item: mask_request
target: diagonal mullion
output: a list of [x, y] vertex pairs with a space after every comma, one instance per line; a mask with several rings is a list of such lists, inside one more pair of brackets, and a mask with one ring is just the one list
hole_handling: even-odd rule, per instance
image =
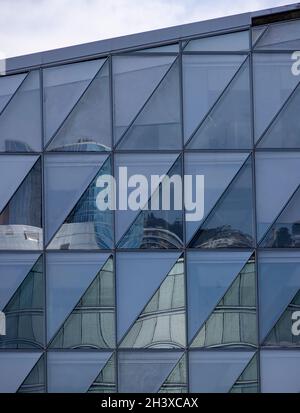
[[[277, 324], [280, 320], [284, 314], [285, 312], [291, 304], [294, 299], [295, 299], [298, 294], [300, 290], [299, 288], [296, 293], [293, 296], [293, 297], [285, 307], [283, 311], [280, 313], [276, 319], [276, 320], [270, 328], [264, 335], [262, 339], [261, 341], [260, 339], [260, 343], [263, 345], [266, 341], [269, 335], [276, 326]], [[261, 338], [260, 336], [259, 338]]]
[[[65, 323], [79, 304], [85, 294], [92, 285], [93, 283], [103, 270], [103, 269], [107, 263], [113, 256], [111, 253], [97, 272], [95, 275], [76, 303], [75, 305], [70, 311], [64, 319], [64, 320], [59, 326], [48, 342], [48, 338], [47, 336], [47, 341], [46, 345], [49, 349], [56, 338], [57, 335]], [[114, 311], [116, 311], [116, 304], [114, 301]]]
[[[137, 317], [130, 325], [122, 336], [119, 342], [117, 338], [117, 345], [123, 349], [129, 347], [122, 347], [122, 344], [129, 333], [141, 315], [143, 313], [150, 302], [154, 297], [157, 292], [161, 287], [164, 282], [174, 267], [179, 261], [182, 257], [184, 260], [183, 254], [180, 254], [179, 256], [171, 267], [168, 271], [159, 285], [139, 313]], [[185, 277], [184, 271], [183, 269], [183, 273]], [[185, 317], [185, 321], [186, 323], [186, 319]]]
[[19, 184], [11, 197], [0, 211], [0, 215], [2, 214], [5, 209], [6, 209], [13, 198], [25, 181], [36, 165], [41, 159], [40, 155], [39, 157], [38, 155], [38, 159], [34, 162], [32, 166], [28, 172], [21, 181], [20, 184]]
[[[254, 255], [253, 252], [248, 259], [246, 261], [242, 267], [236, 275], [228, 287], [225, 292], [215, 306], [212, 311], [203, 322], [191, 339], [190, 341], [189, 339], [189, 345], [193, 347], [192, 345], [194, 341], [203, 327], [212, 315], [219, 304], [223, 299], [224, 297], [233, 285], [240, 274], [243, 270], [247, 264], [251, 259]], [[257, 301], [256, 303], [255, 309], [257, 312]], [[203, 346], [204, 348], [208, 348], [209, 347]], [[224, 328], [223, 331], [224, 333]]]
[[298, 91], [299, 88], [300, 90], [300, 81], [299, 81], [292, 91], [290, 95], [288, 96], [286, 100], [274, 116], [260, 137], [257, 141], [255, 145], [257, 148], [265, 136], [269, 131], [281, 114], [288, 106], [290, 102], [295, 95]]
[[265, 27], [261, 34], [258, 37], [252, 46], [252, 49], [255, 49], [257, 45], [262, 38], [263, 37], [266, 35], [269, 30], [269, 26], [268, 26], [266, 27]]
[[[17, 387], [16, 393], [20, 393], [19, 392], [21, 388], [32, 372], [33, 370], [45, 355], [45, 353], [41, 348], [41, 352], [42, 352], [40, 356], [36, 362], [30, 370], [29, 372], [24, 379], [18, 388]], [[45, 379], [42, 384], [43, 387], [45, 387]]]
[[85, 194], [87, 189], [88, 189], [92, 182], [94, 181], [108, 159], [110, 159], [110, 155], [106, 156], [106, 158], [104, 159], [96, 173], [85, 188], [84, 189], [82, 193], [79, 197], [75, 202], [74, 206], [70, 208], [58, 227], [56, 231], [54, 233], [49, 240], [45, 249], [49, 249], [48, 248], [60, 230], [64, 223], [67, 217], [71, 214]]
[[3, 108], [0, 113], [0, 118], [4, 112], [11, 102], [16, 95], [17, 93], [23, 85], [25, 81], [29, 76], [30, 73], [33, 73], [31, 72], [27, 72], [24, 78], [16, 89], [10, 97], [9, 99]]
[[134, 124], [147, 105], [149, 101], [150, 101], [152, 97], [158, 89], [171, 70], [179, 60], [179, 56], [177, 54], [176, 57], [172, 63], [170, 65], [166, 72], [161, 79], [152, 92], [133, 119], [115, 144], [114, 149], [116, 149], [123, 140], [125, 136]]
[[79, 103], [87, 92], [89, 88], [94, 81], [98, 75], [102, 70], [103, 66], [104, 67], [108, 60], [108, 58], [107, 57], [101, 66], [97, 71], [96, 73], [88, 83], [86, 87], [80, 95], [78, 99], [72, 107], [65, 118], [52, 135], [50, 139], [48, 141], [44, 148], [45, 151], [47, 151], [50, 145], [54, 140], [57, 135], [71, 115]]
[[134, 218], [133, 221], [131, 221], [117, 243], [117, 247], [120, 247], [120, 245], [128, 232], [138, 219], [141, 214], [145, 211], [144, 208], [148, 205], [152, 198], [160, 188], [163, 182], [171, 171], [174, 166], [179, 159], [181, 158], [181, 154], [179, 154], [177, 158], [174, 161], [166, 173], [167, 174], [161, 174], [166, 176], [163, 179], [155, 189], [151, 195], [149, 196], [147, 201]]
[[[102, 372], [107, 366], [110, 361], [111, 360], [116, 357], [116, 352], [113, 348], [110, 352], [108, 348], [108, 353], [111, 353], [107, 360], [103, 366], [97, 374], [96, 376], [91, 383], [86, 392], [87, 393], [88, 393], [96, 381], [99, 376]], [[116, 380], [114, 380], [113, 386], [116, 387]]]
[[258, 246], [262, 246], [261, 245], [265, 240], [265, 239], [273, 225], [274, 225], [286, 208], [292, 200], [295, 194], [296, 194], [300, 187], [300, 184], [299, 184], [283, 206], [280, 211], [276, 217], [266, 230], [261, 238], [261, 240], [258, 244]]
[[185, 144], [186, 149], [189, 145], [201, 127], [207, 119], [209, 116], [214, 110], [223, 97], [227, 92], [230, 88], [235, 79], [236, 79], [242, 70], [243, 70], [244, 66], [248, 60], [249, 56], [248, 54], [247, 56], [238, 68], [237, 70], [225, 88], [217, 99], [213, 104], [212, 106], [204, 116], [200, 123], [198, 124]]
[[[255, 358], [258, 356], [258, 351], [257, 349], [245, 367], [235, 381], [228, 392], [228, 393], [232, 393], [231, 392], [236, 384], [237, 384], [238, 379], [242, 376], [253, 360]], [[259, 379], [258, 368], [255, 370], [257, 370], [256, 375], [256, 379], [254, 380], [248, 380], [247, 382], [249, 381], [254, 383], [255, 384], [259, 385]]]
[[240, 172], [247, 163], [251, 157], [251, 153], [250, 153], [241, 166], [237, 172], [227, 186], [221, 195], [217, 200], [206, 217], [205, 218], [199, 227], [195, 232], [193, 236], [189, 242], [189, 247], [192, 243], [193, 245], [194, 240], [198, 238], [198, 234], [199, 230], [203, 227], [208, 220], [211, 215], [215, 210], [219, 204], [223, 199], [227, 192], [227, 191], [236, 180], [238, 177]]

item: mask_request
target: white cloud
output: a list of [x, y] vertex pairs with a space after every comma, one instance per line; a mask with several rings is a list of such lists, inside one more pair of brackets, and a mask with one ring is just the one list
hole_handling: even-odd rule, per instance
[[8, 56], [13, 56], [51, 49], [144, 31], [239, 13], [283, 5], [287, 1], [273, 0], [254, 0], [250, 3], [243, 0], [187, 0], [0, 0], [0, 49]]

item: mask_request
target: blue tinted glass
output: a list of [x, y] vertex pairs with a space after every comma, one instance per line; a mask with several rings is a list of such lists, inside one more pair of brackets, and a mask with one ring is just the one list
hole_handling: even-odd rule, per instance
[[185, 47], [185, 51], [202, 51], [200, 52], [209, 51], [241, 51], [249, 49], [249, 31], [238, 32], [219, 35], [210, 37], [206, 37], [194, 40], [189, 41], [188, 45]]
[[289, 350], [287, 351], [281, 350], [283, 351], [261, 351], [261, 387], [263, 393], [300, 393], [300, 355], [299, 351], [293, 351]]
[[140, 252], [138, 253], [117, 253], [117, 269], [116, 276], [117, 298], [118, 340], [122, 339], [127, 330], [137, 318], [169, 272], [179, 257], [179, 253]]
[[254, 243], [253, 199], [252, 184], [252, 165], [250, 156], [233, 180], [216, 205], [210, 213], [192, 240], [190, 246], [194, 248], [251, 248]]
[[187, 259], [188, 304], [189, 329], [189, 340], [191, 340], [209, 316], [244, 266], [250, 257], [251, 252], [202, 252], [195, 251], [187, 253]]
[[254, 354], [253, 352], [242, 352], [232, 351], [228, 352], [224, 351], [191, 351], [189, 357], [190, 391], [198, 393], [228, 393], [247, 365], [250, 361]]
[[48, 352], [47, 358], [48, 360], [47, 368], [48, 376], [48, 392], [53, 393], [86, 393], [112, 354], [109, 352], [85, 352], [73, 351], [71, 352]]
[[182, 355], [182, 353], [177, 351], [167, 352], [158, 351], [152, 352], [138, 351], [140, 352], [119, 352], [119, 392], [126, 393], [151, 393], [158, 392], [160, 388], [171, 372]]

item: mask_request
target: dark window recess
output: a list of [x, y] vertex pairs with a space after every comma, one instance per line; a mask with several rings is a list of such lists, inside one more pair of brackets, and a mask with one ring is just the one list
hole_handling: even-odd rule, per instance
[[256, 26], [269, 24], [277, 22], [281, 22], [296, 19], [300, 19], [300, 2], [298, 6], [294, 6], [298, 8], [297, 10], [292, 10], [284, 12], [265, 15], [252, 18], [252, 26]]

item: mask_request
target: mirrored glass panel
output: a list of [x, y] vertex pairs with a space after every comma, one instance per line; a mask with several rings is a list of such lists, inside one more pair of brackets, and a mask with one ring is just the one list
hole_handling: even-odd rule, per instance
[[259, 40], [256, 45], [256, 49], [271, 50], [292, 50], [290, 51], [298, 50], [300, 46], [300, 20], [292, 20], [294, 21], [280, 22], [268, 25], [267, 29], [263, 35]]
[[201, 52], [210, 51], [241, 51], [249, 49], [249, 31], [242, 31], [240, 32], [230, 33], [209, 37], [205, 37], [198, 39], [189, 41], [188, 45], [185, 47], [185, 51]]
[[23, 181], [19, 187], [0, 214], [0, 249], [7, 250], [41, 250], [43, 246], [42, 213], [41, 184], [42, 178], [41, 165], [41, 161], [38, 160]]

